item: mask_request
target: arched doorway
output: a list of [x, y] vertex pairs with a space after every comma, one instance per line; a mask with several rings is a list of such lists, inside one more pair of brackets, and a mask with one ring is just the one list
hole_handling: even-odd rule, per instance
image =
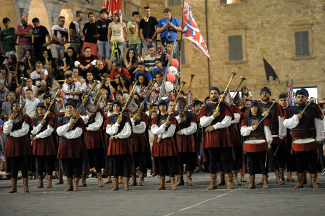
[[51, 28], [49, 19], [47, 9], [43, 1], [44, 0], [32, 0], [30, 4], [30, 6], [28, 16], [28, 21], [31, 25], [32, 23], [32, 19], [36, 17], [40, 20], [40, 24], [46, 27], [50, 33]]
[[1, 5], [0, 10], [1, 18], [0, 25], [3, 30], [4, 27], [2, 21], [3, 18], [7, 17], [10, 19], [11, 27], [14, 27], [14, 29], [19, 22], [20, 24], [20, 18], [18, 18], [16, 9], [15, 4], [16, 3], [12, 0], [1, 0]]

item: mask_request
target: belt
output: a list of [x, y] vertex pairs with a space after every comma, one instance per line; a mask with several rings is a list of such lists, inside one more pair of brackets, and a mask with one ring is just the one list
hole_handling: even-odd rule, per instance
[[81, 141], [81, 138], [71, 139], [64, 138], [60, 138], [59, 142], [60, 141]]
[[290, 133], [305, 133], [312, 132], [316, 132], [316, 129], [300, 129], [302, 130], [298, 129], [294, 129], [296, 130], [290, 130]]

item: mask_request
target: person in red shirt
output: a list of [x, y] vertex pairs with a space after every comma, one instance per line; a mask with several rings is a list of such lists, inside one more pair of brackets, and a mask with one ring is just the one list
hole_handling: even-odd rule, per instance
[[95, 66], [97, 62], [97, 56], [92, 55], [91, 52], [91, 48], [89, 47], [85, 47], [84, 50], [85, 55], [79, 56], [75, 62], [75, 67], [78, 67], [79, 69], [79, 74], [84, 77], [85, 80], [86, 78], [87, 72], [91, 70], [93, 66]]
[[132, 78], [131, 77], [128, 70], [126, 68], [122, 68], [119, 62], [113, 62], [112, 67], [112, 69], [110, 73], [110, 78], [111, 84], [114, 89], [117, 89], [117, 87], [119, 83], [119, 77], [121, 74], [125, 74], [128, 79]]
[[32, 38], [33, 26], [30, 24], [29, 24], [27, 19], [26, 16], [22, 16], [21, 19], [21, 24], [17, 24], [15, 32], [15, 35], [19, 37], [18, 44], [18, 51], [17, 49], [18, 57], [18, 62], [20, 62], [24, 56], [25, 52], [28, 50], [32, 49]]

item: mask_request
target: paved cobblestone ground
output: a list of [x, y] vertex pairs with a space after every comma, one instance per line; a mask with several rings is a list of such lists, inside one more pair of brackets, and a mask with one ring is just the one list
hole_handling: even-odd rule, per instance
[[[274, 173], [270, 173], [269, 184], [269, 189], [263, 189], [259, 186], [254, 190], [247, 189], [249, 182], [244, 183], [240, 186], [235, 186], [233, 190], [226, 189], [226, 186], [221, 186], [214, 190], [206, 190], [209, 184], [209, 174], [203, 172], [193, 175], [193, 182], [194, 186], [179, 186], [177, 191], [170, 190], [170, 184], [166, 184], [167, 191], [155, 191], [159, 183], [159, 178], [145, 178], [145, 186], [130, 187], [130, 191], [125, 191], [122, 184], [119, 191], [111, 191], [113, 184], [107, 184], [102, 188], [97, 187], [97, 179], [93, 178], [87, 179], [88, 187], [80, 188], [80, 192], [63, 192], [67, 184], [59, 185], [53, 185], [52, 189], [44, 188], [40, 189], [36, 188], [38, 184], [38, 180], [29, 180], [30, 193], [23, 193], [23, 185], [22, 180], [18, 180], [18, 192], [13, 194], [8, 193], [11, 187], [11, 181], [4, 180], [0, 181], [0, 194], [1, 204], [0, 215], [112, 215], [218, 215], [311, 215], [324, 215], [325, 209], [325, 176], [318, 175], [321, 183], [319, 189], [314, 189], [310, 188], [310, 179], [308, 175], [308, 184], [302, 189], [294, 189], [295, 182], [285, 182], [285, 185], [276, 185], [275, 180]], [[256, 176], [257, 181], [261, 179], [261, 175]], [[245, 178], [248, 179], [247, 173]]]

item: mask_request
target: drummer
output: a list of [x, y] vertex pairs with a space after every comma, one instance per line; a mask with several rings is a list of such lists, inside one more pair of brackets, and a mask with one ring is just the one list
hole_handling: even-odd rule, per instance
[[323, 117], [319, 106], [315, 104], [307, 104], [308, 97], [308, 93], [305, 89], [301, 89], [296, 92], [296, 106], [289, 108], [284, 117], [283, 125], [290, 130], [290, 134], [292, 137], [292, 149], [295, 153], [296, 157], [298, 182], [295, 188], [303, 188], [303, 172], [307, 169], [310, 174], [311, 180], [311, 188], [317, 188], [319, 187], [316, 182], [316, 178], [317, 152], [318, 145], [322, 144], [324, 133]]
[[268, 171], [266, 165], [266, 155], [270, 146], [272, 142], [272, 137], [270, 127], [270, 123], [267, 117], [263, 121], [262, 110], [259, 106], [257, 100], [252, 100], [249, 109], [244, 117], [241, 122], [241, 127], [240, 131], [242, 136], [245, 137], [245, 140], [243, 148], [244, 153], [248, 156], [250, 162], [249, 165], [250, 182], [249, 189], [255, 189], [255, 175], [257, 167], [256, 167], [259, 163], [263, 176], [263, 188], [268, 188]]

